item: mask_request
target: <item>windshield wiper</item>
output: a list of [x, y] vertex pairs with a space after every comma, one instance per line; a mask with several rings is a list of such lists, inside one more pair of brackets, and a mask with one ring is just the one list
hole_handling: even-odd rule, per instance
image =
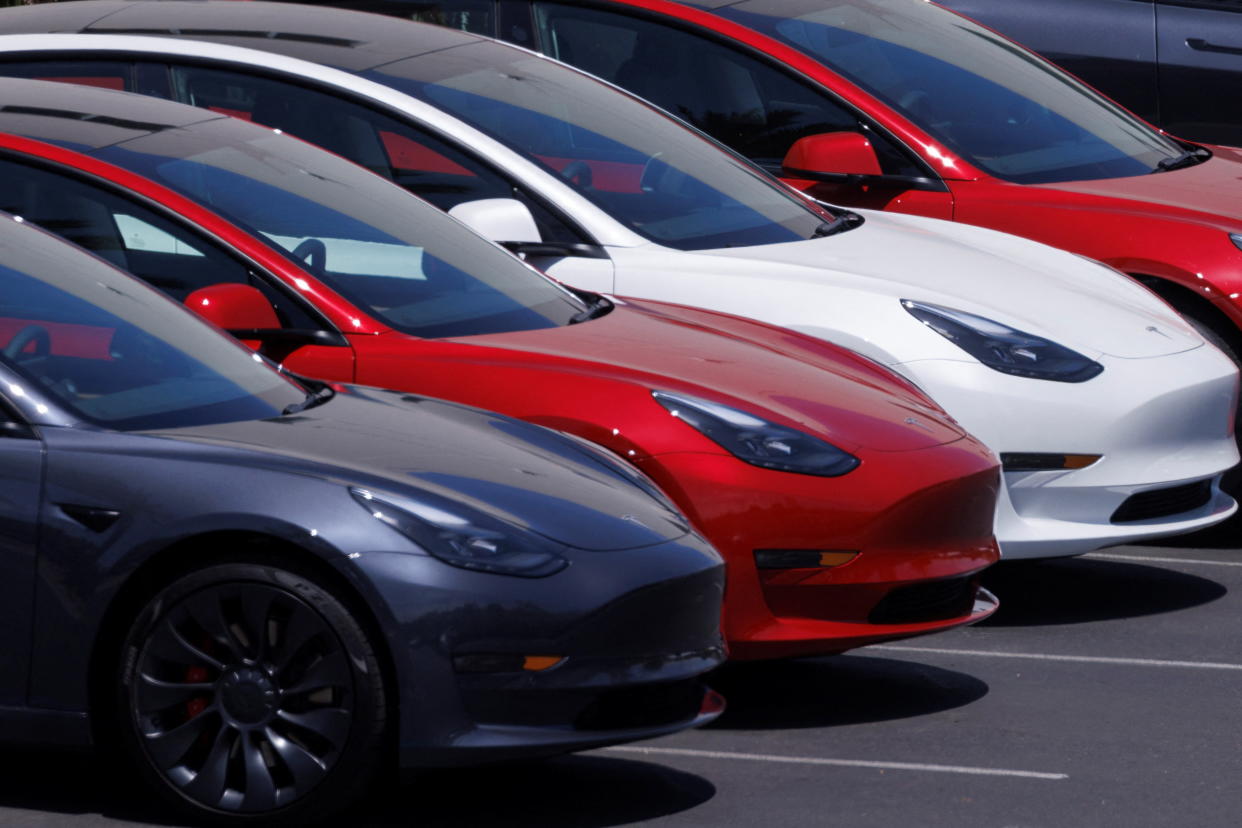
[[569, 324], [576, 324], [590, 320], [602, 315], [612, 308], [612, 303], [606, 298], [600, 296], [593, 301], [588, 301], [586, 308], [570, 317]]
[[854, 229], [864, 222], [863, 216], [849, 211], [844, 211], [831, 221], [821, 223], [813, 232], [810, 238], [820, 238]]
[[288, 405], [282, 411], [282, 417], [294, 414], [325, 403], [334, 397], [336, 392], [328, 385], [324, 384], [317, 389], [310, 391], [302, 401]]
[[1201, 147], [1195, 147], [1178, 155], [1165, 158], [1157, 162], [1156, 168], [1152, 171], [1153, 173], [1170, 171], [1179, 168], [1196, 164], [1212, 156], [1208, 149]]

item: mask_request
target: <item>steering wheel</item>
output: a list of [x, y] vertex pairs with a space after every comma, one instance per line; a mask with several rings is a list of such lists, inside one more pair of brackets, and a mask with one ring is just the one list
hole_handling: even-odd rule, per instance
[[916, 88], [908, 90], [899, 97], [898, 106], [911, 118], [917, 120], [930, 120], [932, 115], [929, 95], [925, 90]]
[[593, 172], [589, 164], [583, 160], [574, 160], [560, 170], [559, 175], [565, 180], [576, 185], [582, 189], [590, 189], [593, 184]]
[[[10, 360], [26, 359], [50, 356], [51, 346], [51, 339], [50, 332], [44, 327], [40, 325], [28, 325], [17, 332], [3, 350], [3, 355]], [[22, 353], [32, 342], [35, 346], [34, 351], [31, 355]]]
[[326, 244], [318, 238], [307, 238], [296, 246], [292, 251], [292, 256], [298, 259], [306, 260], [310, 268], [318, 275], [326, 274]]

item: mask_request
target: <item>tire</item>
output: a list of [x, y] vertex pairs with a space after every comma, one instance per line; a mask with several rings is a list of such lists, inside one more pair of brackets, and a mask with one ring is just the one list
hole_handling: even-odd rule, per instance
[[1242, 362], [1231, 343], [1209, 323], [1198, 318], [1189, 312], [1179, 309], [1184, 319], [1210, 344], [1218, 348], [1238, 366], [1242, 369]]
[[115, 674], [113, 709], [119, 746], [145, 782], [176, 808], [199, 822], [220, 825], [304, 825], [325, 820], [359, 798], [384, 764], [389, 694], [370, 635], [330, 586], [278, 564], [230, 563], [206, 567], [181, 576], [154, 594], [133, 620], [120, 651]]
[[[1184, 319], [1210, 344], [1217, 348], [1235, 364], [1242, 371], [1242, 360], [1229, 339], [1214, 327], [1212, 323], [1196, 317], [1192, 311], [1180, 306], [1175, 306]], [[1221, 487], [1225, 492], [1238, 499], [1242, 499], [1242, 463], [1227, 471], [1222, 478]], [[1239, 407], [1235, 412], [1235, 440], [1242, 450], [1242, 399], [1239, 399]], [[1237, 525], [1237, 519], [1230, 519], [1223, 526]]]

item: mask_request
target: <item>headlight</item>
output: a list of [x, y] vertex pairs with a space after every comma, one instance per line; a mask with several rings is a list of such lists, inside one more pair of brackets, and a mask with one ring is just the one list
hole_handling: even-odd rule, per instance
[[526, 537], [508, 525], [481, 516], [467, 517], [457, 512], [425, 504], [411, 504], [403, 508], [376, 497], [364, 489], [350, 488], [352, 497], [375, 518], [413, 541], [437, 559], [456, 567], [485, 572], [526, 577], [544, 577], [559, 571], [569, 565], [567, 560], [545, 548], [547, 542]]
[[860, 462], [856, 457], [813, 436], [794, 429], [772, 423], [737, 409], [686, 395], [653, 390], [652, 396], [673, 415], [690, 425], [743, 461], [758, 466], [776, 470], [822, 476], [840, 476], [854, 469]]
[[1230, 234], [1230, 238], [1236, 246], [1240, 249], [1242, 249], [1242, 234]]
[[1021, 377], [1064, 382], [1083, 382], [1096, 376], [1104, 370], [1102, 365], [1068, 348], [1043, 338], [1017, 330], [993, 320], [945, 307], [902, 299], [902, 306], [916, 318], [992, 369]]

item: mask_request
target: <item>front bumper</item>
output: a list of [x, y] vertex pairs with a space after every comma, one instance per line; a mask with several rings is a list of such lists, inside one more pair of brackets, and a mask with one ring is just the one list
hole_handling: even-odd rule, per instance
[[[843, 477], [827, 478], [765, 470], [724, 455], [690, 453], [663, 455], [640, 464], [712, 541], [729, 566], [723, 627], [732, 659], [780, 658], [838, 653], [867, 644], [925, 634], [975, 622], [994, 612], [997, 601], [978, 587], [976, 574], [999, 558], [992, 528], [999, 474], [992, 455], [976, 441], [967, 438], [950, 444], [909, 452], [863, 452], [861, 466]], [[857, 551], [850, 562], [830, 568], [758, 569], [755, 549]]]
[[[1077, 555], [1108, 546], [1186, 533], [1218, 523], [1237, 511], [1233, 499], [1219, 489], [1220, 475], [1239, 461], [1232, 425], [1237, 403], [1238, 374], [1232, 362], [1215, 348], [1205, 346], [1181, 353], [1149, 359], [1100, 358], [1106, 371], [1090, 381], [1074, 384], [1023, 379], [1002, 374], [975, 363], [938, 360], [911, 362], [898, 367], [930, 392], [952, 416], [997, 453], [1038, 453], [1102, 455], [1093, 465], [1077, 470], [1006, 472], [1004, 490], [997, 503], [996, 534], [1005, 559]], [[1207, 481], [1211, 495], [1188, 510], [1143, 520], [1113, 521], [1117, 509], [1132, 495]]]
[[[571, 551], [569, 568], [547, 578], [525, 579], [456, 569], [426, 555], [394, 552], [363, 553], [355, 561], [364, 570], [391, 616], [386, 626], [399, 690], [399, 753], [404, 767], [450, 766], [570, 752], [668, 734], [712, 720], [723, 710], [723, 702], [699, 683], [702, 675], [725, 661], [719, 626], [725, 574], [719, 558], [705, 541], [691, 533], [678, 540], [640, 549], [605, 552]], [[488, 665], [492, 656], [556, 656], [562, 660], [544, 669]]]

